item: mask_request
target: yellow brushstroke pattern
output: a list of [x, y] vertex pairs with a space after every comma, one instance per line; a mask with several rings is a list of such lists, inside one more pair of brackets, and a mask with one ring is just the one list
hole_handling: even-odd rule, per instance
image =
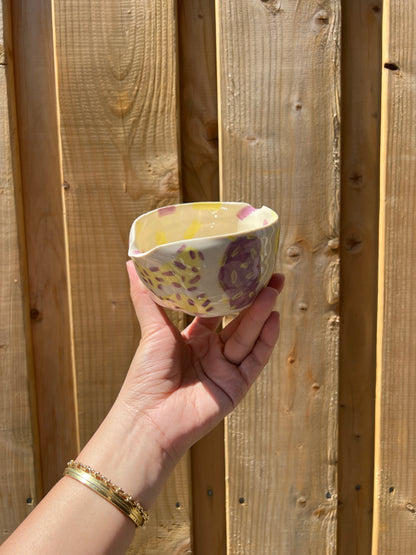
[[205, 210], [216, 211], [220, 209], [223, 203], [219, 202], [215, 202], [209, 203], [211, 202], [206, 202], [204, 203], [195, 203], [193, 204], [193, 208], [197, 210]]
[[187, 229], [184, 234], [184, 239], [193, 239], [200, 228], [202, 224], [199, 220], [194, 220]]
[[141, 221], [137, 221], [135, 225], [135, 236], [136, 242], [138, 238], [140, 233], [143, 226], [143, 222]]
[[157, 231], [155, 234], [155, 238], [157, 246], [163, 245], [163, 244], [167, 243], [167, 241], [166, 234], [162, 231]]

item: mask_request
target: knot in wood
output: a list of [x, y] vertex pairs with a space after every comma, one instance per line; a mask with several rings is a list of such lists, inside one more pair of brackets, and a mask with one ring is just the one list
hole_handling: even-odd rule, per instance
[[281, 7], [281, 0], [261, 0], [261, 1], [263, 5], [272, 15], [276, 15], [281, 12], [283, 11]]
[[413, 514], [416, 514], [416, 509], [414, 505], [412, 503], [408, 502], [406, 505], [406, 509]]
[[328, 248], [332, 250], [338, 250], [339, 246], [339, 238], [337, 237], [333, 237], [335, 238], [330, 239], [327, 244]]
[[296, 501], [298, 506], [303, 508], [304, 507], [306, 506], [306, 498], [302, 496], [300, 496]]
[[327, 11], [321, 9], [316, 12], [313, 16], [311, 24], [312, 28], [315, 32], [316, 34], [320, 34], [322, 32], [324, 28], [328, 28], [328, 27], [330, 20], [329, 15]]
[[328, 324], [330, 329], [337, 329], [340, 323], [340, 317], [337, 315], [331, 315], [328, 320]]
[[252, 135], [250, 135], [244, 138], [244, 139], [246, 143], [250, 145], [254, 145], [258, 143], [259, 141], [260, 140], [256, 137]]
[[356, 253], [361, 251], [363, 246], [363, 240], [357, 233], [353, 232], [347, 236], [345, 243], [345, 247], [347, 251], [351, 252]]
[[320, 25], [327, 25], [329, 22], [329, 16], [327, 11], [325, 10], [320, 10], [315, 14], [314, 18], [316, 23], [317, 23]]
[[40, 321], [42, 320], [42, 316], [38, 309], [36, 308], [32, 308], [30, 311], [30, 318], [35, 321]]
[[358, 172], [354, 172], [349, 176], [349, 180], [351, 183], [353, 188], [358, 190], [362, 188], [363, 186], [363, 176], [362, 174]]
[[321, 507], [319, 507], [314, 511], [313, 515], [316, 519], [320, 519], [321, 517], [325, 515], [325, 508]]
[[179, 180], [177, 168], [169, 171], [162, 176], [159, 182], [159, 185], [162, 190], [170, 193], [179, 191]]
[[291, 264], [294, 264], [298, 262], [300, 258], [301, 254], [301, 249], [296, 245], [291, 245], [287, 250], [287, 255]]

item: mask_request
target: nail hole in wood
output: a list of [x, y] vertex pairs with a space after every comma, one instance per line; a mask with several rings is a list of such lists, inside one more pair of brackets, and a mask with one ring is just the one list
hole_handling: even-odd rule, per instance
[[397, 71], [399, 70], [399, 66], [395, 63], [391, 62], [387, 62], [384, 64], [384, 68], [393, 71]]

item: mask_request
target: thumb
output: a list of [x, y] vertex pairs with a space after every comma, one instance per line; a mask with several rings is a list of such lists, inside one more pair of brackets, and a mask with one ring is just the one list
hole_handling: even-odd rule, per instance
[[130, 283], [130, 293], [134, 308], [138, 319], [142, 334], [143, 335], [150, 332], [159, 330], [160, 328], [168, 323], [168, 319], [162, 308], [153, 301], [148, 290], [142, 282], [138, 275], [133, 261], [129, 260], [126, 264]]

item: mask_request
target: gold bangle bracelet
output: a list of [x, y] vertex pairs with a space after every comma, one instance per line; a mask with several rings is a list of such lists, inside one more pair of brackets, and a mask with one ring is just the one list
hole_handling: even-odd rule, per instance
[[145, 522], [149, 519], [148, 515], [137, 501], [127, 494], [120, 488], [116, 486], [108, 479], [91, 468], [77, 461], [70, 460], [67, 465], [64, 471], [64, 476], [69, 476], [82, 483], [112, 504], [124, 514], [130, 518], [136, 526], [143, 526]]

